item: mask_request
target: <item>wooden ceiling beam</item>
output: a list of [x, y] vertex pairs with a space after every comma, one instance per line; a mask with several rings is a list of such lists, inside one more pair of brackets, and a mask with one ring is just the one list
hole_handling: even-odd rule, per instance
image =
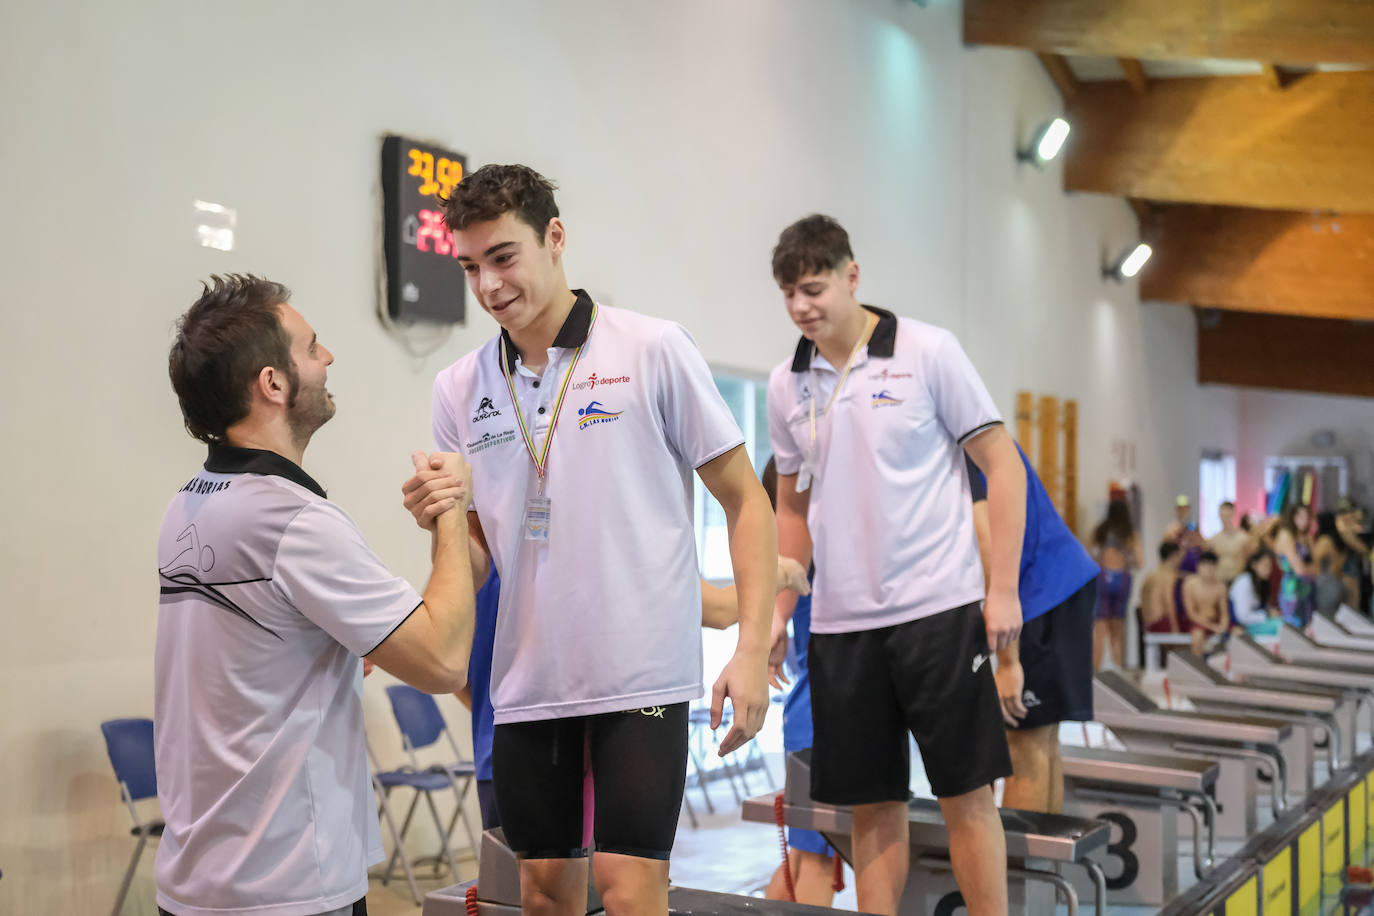
[[1368, 356], [1374, 346], [1374, 323], [1228, 312], [1211, 315], [1199, 314], [1197, 338], [1198, 382], [1205, 384], [1219, 384], [1355, 396], [1374, 397], [1374, 364]]
[[1290, 84], [1282, 93], [1273, 93], [1264, 77], [1185, 78], [1154, 81], [1149, 92], [1140, 95], [1123, 82], [1080, 82], [1065, 108], [1074, 136], [1065, 153], [1065, 189], [1169, 202], [1217, 204], [1268, 208], [1374, 213], [1374, 77], [1374, 71], [1312, 73]]
[[1303, 212], [1201, 206], [1157, 205], [1142, 220], [1142, 238], [1153, 246], [1153, 254], [1140, 275], [1141, 299], [1184, 303], [1227, 310], [1374, 321], [1374, 215], [1319, 215]]
[[1064, 57], [1052, 54], [1037, 54], [1038, 58], [1051, 79], [1059, 90], [1062, 97], [1066, 102], [1074, 98], [1077, 92], [1078, 84], [1076, 77]]
[[1140, 60], [1135, 58], [1119, 58], [1118, 61], [1127, 82], [1133, 90], [1140, 94], [1145, 93], [1148, 89], [1149, 83]]
[[1167, 0], [965, 0], [963, 7], [964, 41], [969, 44], [1008, 46], [1061, 55], [1094, 55], [1156, 60], [1184, 60], [1204, 58], [1269, 61], [1282, 64], [1348, 63], [1374, 65], [1374, 4], [1358, 0]]

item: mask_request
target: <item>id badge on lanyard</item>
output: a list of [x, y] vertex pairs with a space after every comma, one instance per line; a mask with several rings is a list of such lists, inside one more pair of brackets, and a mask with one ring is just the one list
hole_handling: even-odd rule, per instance
[[[550, 425], [541, 450], [536, 451], [533, 434], [527, 424], [518, 399], [504, 346], [500, 348], [502, 369], [526, 449], [536, 472], [537, 493], [526, 498], [521, 525], [522, 539], [547, 543], [550, 539], [552, 502], [545, 494], [547, 466], [551, 445], [561, 412], [561, 408], [586, 340], [573, 353], [554, 407]], [[595, 324], [597, 311], [594, 304], [588, 330], [588, 340]]]
[[[797, 477], [795, 489], [797, 493], [805, 492], [810, 488], [817, 468], [819, 451], [817, 431], [817, 418], [815, 396], [818, 387], [812, 371], [809, 385], [810, 393], [810, 422], [809, 426], [810, 436], [809, 447], [803, 457]], [[864, 331], [854, 346], [845, 364], [842, 372], [825, 406], [822, 416], [828, 422], [833, 408], [841, 393], [856, 359], [861, 350], [867, 345], [877, 324], [877, 315], [870, 315]]]
[[551, 500], [541, 494], [528, 497], [526, 501], [522, 530], [524, 539], [533, 541], [544, 542], [549, 541], [549, 532], [551, 521]]

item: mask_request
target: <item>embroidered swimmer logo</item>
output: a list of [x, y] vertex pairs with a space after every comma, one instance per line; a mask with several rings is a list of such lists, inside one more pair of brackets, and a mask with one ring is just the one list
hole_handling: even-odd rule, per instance
[[492, 398], [488, 397], [483, 397], [474, 411], [472, 422], [476, 423], [486, 419], [502, 415], [500, 410], [495, 407]]
[[487, 449], [515, 441], [516, 433], [513, 428], [499, 433], [484, 433], [482, 437], [466, 444], [465, 451], [470, 456], [481, 452]]
[[583, 390], [594, 389], [599, 386], [607, 386], [611, 385], [628, 383], [632, 380], [626, 375], [601, 378], [593, 371], [586, 380], [576, 383], [571, 386], [572, 390]]
[[599, 424], [614, 422], [622, 415], [623, 411], [609, 411], [598, 401], [592, 401], [587, 407], [578, 410], [578, 424], [580, 429]]
[[872, 395], [872, 407], [875, 408], [897, 406], [903, 404], [903, 399], [897, 398], [890, 393], [886, 388]]
[[989, 657], [983, 654], [979, 654], [974, 657], [972, 664], [972, 672], [976, 674], [987, 659]]

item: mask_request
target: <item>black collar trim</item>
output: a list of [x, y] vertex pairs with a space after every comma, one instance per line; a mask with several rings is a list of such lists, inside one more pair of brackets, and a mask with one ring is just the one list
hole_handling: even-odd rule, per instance
[[[586, 291], [581, 289], [571, 291], [577, 296], [573, 306], [553, 342], [553, 346], [567, 349], [579, 347], [585, 343], [589, 334], [594, 306], [593, 301]], [[518, 352], [507, 332], [503, 328], [500, 333], [501, 343], [505, 350], [508, 364], [513, 372]]]
[[204, 466], [207, 471], [229, 474], [250, 473], [284, 478], [313, 492], [322, 498], [327, 498], [325, 490], [298, 466], [285, 457], [271, 451], [237, 447], [219, 443], [209, 444], [208, 456]]
[[[862, 307], [880, 317], [866, 349], [871, 357], [890, 358], [894, 355], [897, 329], [897, 319], [894, 313], [878, 307], [865, 305]], [[808, 370], [816, 352], [815, 344], [803, 336], [797, 346], [791, 368], [792, 372], [803, 372]]]

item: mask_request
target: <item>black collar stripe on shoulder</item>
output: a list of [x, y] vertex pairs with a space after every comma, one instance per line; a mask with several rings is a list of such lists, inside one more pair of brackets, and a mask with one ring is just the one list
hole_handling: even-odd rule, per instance
[[[591, 298], [585, 290], [572, 290], [576, 297], [574, 304], [553, 342], [553, 346], [567, 349], [579, 347], [586, 342], [590, 329], [594, 304]], [[500, 335], [502, 345], [505, 349], [508, 365], [514, 368], [518, 353], [508, 333], [502, 328]]]
[[[869, 341], [867, 349], [870, 356], [881, 358], [890, 358], [894, 355], [898, 322], [895, 314], [879, 307], [864, 305], [863, 308], [877, 315], [879, 320]], [[809, 369], [816, 351], [815, 344], [803, 336], [799, 341], [791, 368], [792, 372], [803, 372]]]
[[226, 474], [240, 474], [247, 473], [281, 477], [308, 489], [322, 498], [328, 498], [325, 490], [301, 468], [283, 456], [271, 451], [236, 447], [224, 444], [215, 443], [209, 445], [208, 456], [204, 466], [207, 471]]

